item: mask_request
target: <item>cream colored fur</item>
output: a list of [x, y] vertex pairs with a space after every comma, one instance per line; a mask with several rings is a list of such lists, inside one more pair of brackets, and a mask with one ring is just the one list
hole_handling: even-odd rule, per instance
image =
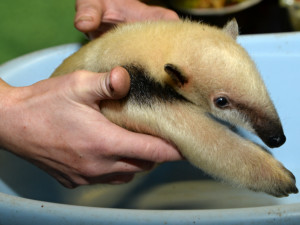
[[[209, 114], [233, 124], [242, 126], [249, 130], [254, 132], [253, 123], [249, 118], [263, 115], [271, 121], [280, 122], [277, 114], [255, 65], [246, 52], [235, 40], [237, 33], [235, 21], [228, 24], [223, 30], [202, 24], [185, 21], [178, 22], [149, 22], [123, 25], [81, 48], [78, 52], [70, 57], [54, 72], [53, 76], [59, 76], [77, 70], [83, 69], [98, 72], [106, 72], [119, 65], [137, 64], [143, 67], [155, 80], [163, 85], [169, 85], [191, 102], [156, 102], [150, 107], [139, 107], [128, 102], [116, 101], [106, 101], [101, 103], [102, 113], [113, 122], [130, 130], [159, 136], [175, 144], [181, 152], [191, 163], [216, 177], [231, 183], [257, 191], [262, 191], [277, 196], [283, 196], [297, 192], [293, 175], [287, 170], [274, 158], [259, 146], [239, 136], [210, 117]], [[187, 83], [182, 86], [177, 86], [163, 68], [167, 62], [177, 66], [187, 79]], [[213, 99], [219, 96], [227, 96], [233, 102], [248, 106], [252, 110], [244, 111], [239, 108], [221, 109], [215, 106]]]

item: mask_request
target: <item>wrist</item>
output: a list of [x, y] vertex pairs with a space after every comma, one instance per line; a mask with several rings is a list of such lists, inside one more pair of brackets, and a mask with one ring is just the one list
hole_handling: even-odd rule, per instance
[[0, 124], [0, 148], [6, 147], [5, 142], [6, 142], [5, 140], [4, 133], [6, 133], [7, 126], [6, 123], [6, 116], [5, 116], [7, 109], [8, 102], [10, 101], [8, 96], [10, 95], [11, 89], [12, 87], [3, 80], [0, 77], [0, 119], [1, 117]]
[[0, 78], [0, 119], [1, 117], [0, 124], [0, 148], [10, 149], [10, 147], [11, 147], [9, 143], [12, 138], [14, 134], [10, 131], [14, 130], [12, 128], [13, 121], [17, 118], [13, 118], [12, 114], [16, 114], [12, 112], [14, 107], [19, 100], [22, 95], [19, 91], [19, 90], [23, 88], [18, 88], [10, 86], [10, 85]]

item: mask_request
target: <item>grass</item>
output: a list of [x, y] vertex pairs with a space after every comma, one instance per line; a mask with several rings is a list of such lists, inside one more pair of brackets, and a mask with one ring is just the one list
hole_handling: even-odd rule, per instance
[[75, 0], [52, 0], [48, 1], [42, 0], [28, 0], [30, 1], [18, 0], [11, 1], [5, 0], [1, 0], [0, 5], [0, 64], [17, 57], [37, 50], [59, 45], [68, 43], [81, 42], [84, 38], [83, 34], [82, 34], [74, 28], [73, 21], [75, 14]]

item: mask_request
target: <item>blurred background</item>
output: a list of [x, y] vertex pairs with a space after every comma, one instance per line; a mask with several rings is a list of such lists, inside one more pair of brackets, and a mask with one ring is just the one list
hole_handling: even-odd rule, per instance
[[[20, 0], [9, 1], [7, 0], [0, 0], [0, 64], [17, 57], [37, 50], [68, 43], [79, 42], [86, 42], [85, 36], [74, 28], [73, 24], [73, 20], [75, 13], [75, 0], [53, 0], [49, 1], [33, 0], [28, 1]], [[199, 20], [212, 25], [223, 26], [226, 22], [232, 18], [236, 18], [239, 24], [241, 34], [275, 33], [295, 31], [300, 27], [296, 20], [291, 21], [289, 15], [294, 15], [293, 19], [300, 16], [299, 0], [238, 0], [234, 5], [216, 6], [219, 8], [200, 8], [197, 4], [198, 0], [145, 0], [149, 4], [159, 5], [171, 8], [178, 12], [180, 16], [194, 20]], [[218, 0], [212, 0], [213, 2]]]

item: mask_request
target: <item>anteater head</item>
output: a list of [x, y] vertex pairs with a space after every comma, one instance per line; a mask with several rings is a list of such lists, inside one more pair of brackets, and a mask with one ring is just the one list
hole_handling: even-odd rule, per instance
[[217, 29], [210, 31], [205, 27], [200, 29], [207, 29], [204, 35], [203, 31], [198, 35], [196, 30], [186, 38], [181, 40], [181, 45], [174, 46], [173, 52], [169, 54], [169, 61], [164, 63], [165, 82], [172, 87], [181, 99], [201, 108], [207, 113], [212, 115], [217, 118], [228, 122], [232, 124], [241, 126], [255, 133], [270, 147], [280, 147], [285, 141], [285, 137], [279, 117], [272, 102], [262, 79], [254, 63], [246, 52], [236, 41], [236, 37], [238, 33], [238, 26], [234, 19], [226, 25], [223, 30]]
[[224, 28], [215, 34], [203, 38], [199, 37], [199, 42], [192, 47], [195, 49], [186, 49], [186, 52], [195, 52], [192, 57], [187, 54], [181, 54], [185, 62], [192, 62], [189, 64], [178, 62], [170, 62], [165, 64], [165, 71], [171, 77], [174, 82], [177, 92], [193, 104], [205, 108], [208, 113], [220, 119], [235, 125], [239, 125], [251, 131], [253, 131], [270, 147], [280, 147], [285, 141], [285, 137], [280, 120], [262, 79], [254, 63], [244, 49], [236, 43], [236, 37], [238, 33], [238, 27], [236, 21], [234, 20], [227, 24]]

